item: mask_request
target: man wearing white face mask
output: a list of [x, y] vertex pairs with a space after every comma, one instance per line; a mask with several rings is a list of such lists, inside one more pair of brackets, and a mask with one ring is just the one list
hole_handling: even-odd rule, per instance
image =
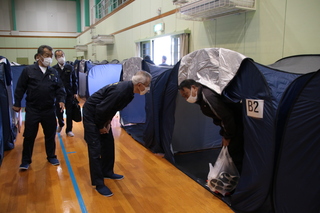
[[114, 140], [111, 125], [111, 121], [117, 111], [121, 110], [129, 104], [134, 99], [134, 92], [143, 95], [145, 94], [150, 90], [151, 76], [148, 72], [143, 71], [139, 71], [133, 76], [131, 81], [123, 81], [108, 85], [102, 88], [90, 96], [86, 101], [83, 107], [83, 114], [84, 136], [86, 142], [88, 146], [90, 175], [91, 179], [91, 185], [96, 186], [96, 190], [101, 194], [105, 196], [111, 196], [113, 195], [109, 188], [104, 183], [104, 178], [119, 180], [125, 176], [121, 175], [115, 174], [113, 169], [115, 160]]
[[[72, 131], [73, 124], [72, 117], [72, 112], [74, 99], [78, 98], [77, 94], [78, 88], [78, 80], [75, 73], [72, 65], [66, 63], [65, 54], [62, 50], [56, 50], [54, 54], [55, 58], [58, 62], [53, 68], [55, 68], [58, 72], [61, 79], [64, 85], [67, 95], [65, 104], [66, 112], [66, 134], [70, 137], [74, 137], [74, 133]], [[60, 133], [64, 125], [63, 113], [64, 112], [59, 109], [59, 104], [60, 103], [56, 102], [56, 113], [58, 120], [58, 125], [57, 132]]]
[[14, 111], [19, 112], [21, 108], [21, 100], [26, 92], [26, 108], [24, 136], [22, 156], [22, 161], [19, 169], [27, 170], [32, 161], [32, 155], [35, 139], [37, 135], [39, 123], [41, 123], [45, 137], [45, 147], [48, 161], [53, 165], [60, 165], [55, 152], [56, 145], [55, 144], [56, 125], [55, 108], [55, 98], [59, 103], [60, 110], [64, 110], [64, 105], [66, 93], [57, 71], [49, 66], [52, 61], [53, 52], [51, 47], [47, 45], [43, 45], [38, 48], [36, 56], [37, 63], [27, 66], [22, 72], [17, 83], [14, 96], [15, 100], [13, 108]]
[[199, 105], [202, 112], [205, 115], [212, 118], [214, 124], [221, 127], [220, 134], [222, 137], [222, 146], [228, 146], [228, 150], [240, 174], [242, 168], [243, 148], [243, 136], [241, 110], [239, 104], [235, 104], [227, 103], [219, 94], [205, 86], [197, 82], [192, 79], [186, 79], [180, 83], [179, 88], [180, 93], [183, 98], [190, 103], [195, 103]]

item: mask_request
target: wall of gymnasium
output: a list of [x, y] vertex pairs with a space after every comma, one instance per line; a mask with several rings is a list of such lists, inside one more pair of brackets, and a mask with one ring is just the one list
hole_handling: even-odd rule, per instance
[[[318, 41], [320, 34], [320, 26], [318, 22], [320, 15], [318, 11], [320, 7], [320, 0], [308, 0], [304, 1], [296, 0], [256, 0], [256, 11], [228, 16], [202, 22], [179, 19], [173, 11], [176, 9], [171, 0], [130, 0], [130, 4], [98, 23], [86, 29], [84, 25], [84, 16], [83, 5], [86, 0], [55, 0], [51, 1], [33, 0], [2, 0], [0, 10], [0, 55], [6, 56], [11, 61], [16, 61], [16, 57], [28, 57], [29, 63], [33, 61], [33, 57], [38, 47], [42, 44], [47, 44], [56, 49], [62, 49], [66, 52], [67, 60], [73, 60], [78, 56], [83, 56], [87, 59], [98, 60], [110, 60], [115, 59], [122, 60], [136, 55], [135, 41], [146, 39], [156, 36], [153, 31], [153, 25], [161, 22], [165, 23], [165, 30], [162, 35], [178, 32], [187, 29], [191, 30], [190, 41], [190, 52], [203, 48], [212, 47], [222, 47], [237, 51], [263, 64], [269, 64], [283, 57], [299, 54], [314, 54], [319, 53], [320, 45]], [[93, 34], [115, 34], [115, 44], [104, 46], [92, 46], [91, 38]], [[76, 8], [79, 1], [81, 5], [81, 34], [77, 33], [79, 25], [75, 18], [65, 18], [67, 13], [75, 15]], [[73, 47], [78, 44], [88, 44], [88, 51], [83, 53], [76, 52]], [[13, 29], [12, 16], [11, 2], [15, 2], [16, 29]], [[37, 36], [14, 36], [15, 30], [21, 33], [37, 33]], [[56, 9], [61, 15], [50, 17]], [[58, 22], [63, 25], [63, 29], [56, 28]], [[90, 9], [96, 1], [90, 0]], [[63, 21], [58, 21], [57, 17], [64, 17]], [[158, 15], [158, 8], [161, 8], [161, 15]], [[53, 35], [38, 36], [49, 33]], [[38, 3], [47, 1], [45, 5]], [[56, 5], [50, 7], [49, 2]], [[42, 16], [37, 13], [42, 10]]]
[[[200, 22], [180, 19], [177, 14], [166, 15], [176, 9], [171, 0], [134, 0], [124, 8], [83, 32], [77, 39], [77, 44], [88, 44], [88, 51], [84, 53], [85, 58], [96, 60], [110, 60], [115, 59], [122, 60], [136, 55], [136, 50], [135, 41], [146, 39], [156, 36], [153, 30], [153, 26], [160, 22], [165, 23], [165, 31], [161, 34], [165, 35], [187, 29], [191, 30], [190, 41], [190, 52], [203, 48], [218, 47], [227, 48], [241, 53], [252, 58], [256, 61], [263, 64], [270, 64], [281, 58], [292, 55], [303, 54], [318, 54], [320, 51], [320, 42], [318, 42], [320, 35], [320, 26], [318, 22], [320, 15], [318, 11], [320, 7], [320, 1], [316, 0], [308, 0], [304, 1], [298, 0], [256, 0], [256, 11], [233, 15]], [[91, 38], [92, 34], [115, 34], [115, 44], [111, 45], [94, 47], [91, 42]], [[161, 16], [156, 12], [161, 8]]]
[[[32, 64], [34, 60], [34, 56], [39, 46], [44, 44], [49, 45], [55, 49], [62, 49], [66, 54], [66, 59], [72, 61], [77, 57], [74, 47], [76, 43], [76, 38], [79, 34], [78, 30], [77, 11], [77, 0], [53, 0], [49, 1], [37, 0], [2, 0], [0, 8], [0, 55], [4, 56], [10, 60], [16, 62], [18, 58], [28, 58], [28, 63]], [[55, 59], [52, 63], [56, 63]]]

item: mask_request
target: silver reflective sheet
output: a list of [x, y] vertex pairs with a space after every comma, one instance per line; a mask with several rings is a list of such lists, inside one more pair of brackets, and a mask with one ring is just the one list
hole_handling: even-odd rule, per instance
[[180, 64], [178, 75], [178, 83], [180, 84], [183, 80], [188, 79], [193, 79], [198, 82], [206, 86], [220, 94], [229, 82], [235, 75], [242, 61], [246, 56], [234, 51], [228, 49], [220, 48], [205, 48], [193, 52], [183, 57]]

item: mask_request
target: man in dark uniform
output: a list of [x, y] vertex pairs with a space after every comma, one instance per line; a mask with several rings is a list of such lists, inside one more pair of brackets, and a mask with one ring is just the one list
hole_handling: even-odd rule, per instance
[[144, 71], [139, 71], [132, 77], [132, 81], [124, 81], [108, 85], [102, 88], [90, 96], [86, 101], [83, 107], [83, 115], [84, 137], [88, 147], [90, 174], [92, 185], [96, 186], [96, 190], [101, 194], [105, 196], [112, 196], [112, 193], [104, 183], [104, 178], [115, 179], [119, 180], [124, 177], [121, 175], [115, 174], [113, 170], [114, 166], [115, 156], [114, 140], [111, 127], [111, 121], [117, 111], [121, 110], [129, 104], [134, 97], [134, 93], [140, 93], [138, 94], [143, 95], [150, 90], [151, 75]]
[[[62, 81], [64, 85], [67, 95], [65, 102], [66, 114], [66, 134], [70, 137], [74, 137], [74, 133], [72, 131], [73, 124], [72, 117], [72, 113], [74, 99], [77, 99], [78, 83], [78, 81], [75, 73], [73, 68], [70, 64], [66, 64], [65, 61], [65, 55], [63, 51], [61, 50], [56, 50], [54, 54], [56, 59], [59, 62], [52, 68], [54, 68], [58, 71], [60, 78]], [[59, 103], [57, 100], [56, 105], [56, 115], [58, 119], [58, 125], [57, 132], [60, 133], [64, 124], [63, 112], [59, 109]]]
[[52, 61], [53, 52], [51, 46], [43, 45], [38, 48], [37, 56], [37, 63], [26, 67], [22, 72], [17, 83], [15, 91], [15, 102], [13, 108], [14, 111], [19, 112], [21, 108], [21, 103], [24, 93], [26, 93], [26, 111], [24, 136], [22, 158], [22, 162], [19, 169], [27, 170], [32, 161], [32, 156], [35, 139], [38, 131], [39, 123], [41, 123], [45, 137], [45, 144], [47, 159], [52, 165], [59, 165], [59, 161], [55, 153], [56, 144], [55, 143], [56, 124], [55, 107], [55, 99], [59, 100], [59, 106], [60, 110], [64, 110], [64, 105], [66, 93], [57, 71], [49, 66]]
[[225, 102], [222, 98], [222, 96], [205, 86], [197, 82], [192, 79], [186, 79], [180, 83], [179, 87], [179, 91], [182, 97], [186, 99], [190, 103], [195, 103], [199, 105], [203, 114], [209, 117], [213, 118], [213, 123], [216, 125], [221, 127], [220, 134], [222, 137], [222, 146], [228, 146], [229, 153], [233, 160], [240, 174], [242, 169], [243, 149], [243, 134], [242, 119], [240, 107], [242, 107], [238, 104], [230, 103]]

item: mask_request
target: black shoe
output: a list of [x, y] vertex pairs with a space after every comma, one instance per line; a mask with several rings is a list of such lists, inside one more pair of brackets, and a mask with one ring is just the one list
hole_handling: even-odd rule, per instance
[[60, 164], [59, 160], [56, 158], [49, 158], [48, 160], [51, 164], [56, 166]]
[[117, 174], [113, 174], [110, 176], [105, 176], [104, 179], [109, 179], [120, 180], [124, 178], [124, 176], [122, 175]]
[[28, 170], [29, 166], [29, 164], [27, 163], [22, 163], [19, 167], [19, 169], [24, 170]]
[[104, 185], [97, 185], [96, 188], [97, 191], [102, 195], [109, 197], [113, 195], [113, 194], [109, 188]]

